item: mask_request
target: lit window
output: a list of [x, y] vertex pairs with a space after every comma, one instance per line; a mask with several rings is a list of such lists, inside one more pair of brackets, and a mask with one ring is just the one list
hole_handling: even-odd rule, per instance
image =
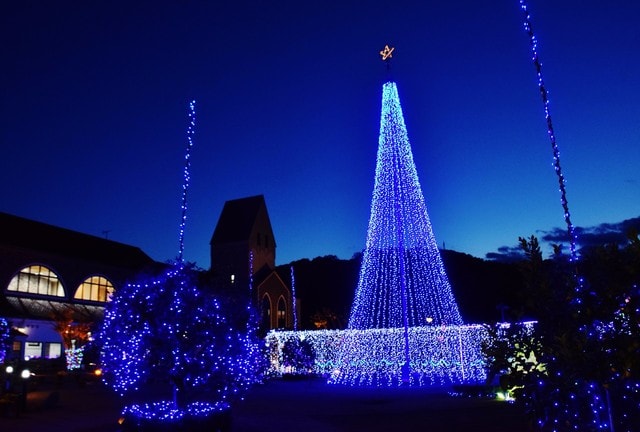
[[22, 269], [17, 275], [13, 277], [8, 286], [7, 290], [12, 291], [60, 297], [64, 297], [64, 289], [57, 275], [50, 269], [44, 266], [38, 265], [34, 265]]
[[42, 342], [27, 342], [25, 346], [25, 350], [24, 354], [25, 358], [38, 358], [42, 357], [42, 352], [43, 346]]
[[62, 345], [59, 343], [47, 343], [49, 344], [45, 344], [45, 357], [48, 358], [57, 358], [61, 357], [62, 351]]
[[101, 302], [106, 302], [111, 301], [111, 298], [114, 292], [114, 285], [108, 280], [101, 276], [93, 276], [86, 279], [78, 288], [74, 296], [75, 299], [96, 301]]

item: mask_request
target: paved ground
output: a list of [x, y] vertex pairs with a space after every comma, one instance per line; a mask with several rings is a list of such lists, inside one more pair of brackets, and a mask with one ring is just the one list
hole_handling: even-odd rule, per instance
[[[528, 432], [524, 416], [512, 405], [487, 399], [452, 397], [441, 391], [410, 388], [397, 388], [376, 390], [330, 386], [319, 380], [274, 380], [254, 387], [246, 399], [233, 407], [233, 432], [282, 432], [403, 431], [446, 432], [468, 431], [479, 432]], [[121, 400], [98, 382], [81, 387], [72, 382], [66, 382], [57, 391], [53, 385], [30, 393], [26, 409], [16, 417], [14, 412], [0, 414], [0, 430], [22, 432], [38, 431], [57, 432], [117, 432]]]

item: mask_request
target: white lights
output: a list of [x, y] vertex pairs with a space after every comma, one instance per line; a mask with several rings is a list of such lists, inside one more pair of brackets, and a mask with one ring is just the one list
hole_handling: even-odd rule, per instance
[[[283, 348], [288, 344], [295, 344], [303, 341], [311, 345], [314, 356], [312, 373], [329, 377], [329, 383], [368, 386], [397, 386], [403, 384], [402, 368], [405, 364], [404, 329], [399, 327], [389, 329], [289, 331], [271, 331], [266, 338], [270, 359], [270, 373], [277, 375], [288, 373], [309, 373], [305, 371], [294, 371], [288, 366], [291, 362]], [[411, 327], [408, 332], [411, 349], [410, 356], [411, 371], [408, 384], [414, 386], [445, 385], [454, 383], [477, 382], [486, 380], [485, 365], [480, 349], [482, 343], [487, 341], [490, 336], [483, 325], [463, 325], [459, 326], [433, 326]]]

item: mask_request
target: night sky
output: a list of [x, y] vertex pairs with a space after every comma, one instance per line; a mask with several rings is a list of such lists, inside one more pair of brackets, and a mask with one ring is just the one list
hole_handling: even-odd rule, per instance
[[[397, 1], [393, 2], [333, 1], [20, 1], [3, 2], [0, 8], [0, 77], [1, 211], [137, 246], [159, 262], [176, 258], [189, 100], [198, 101], [184, 258], [209, 268], [209, 241], [225, 200], [264, 193], [277, 242], [277, 264], [325, 255], [349, 258], [364, 247], [373, 185], [380, 116], [381, 88], [388, 75], [378, 53], [386, 43], [396, 47], [390, 72], [398, 87], [420, 180], [438, 244], [480, 257], [515, 246], [519, 236], [551, 236], [565, 227], [534, 67], [518, 1]], [[574, 224], [598, 234], [640, 215], [640, 56], [640, 1], [530, 0], [529, 6], [539, 46]]]

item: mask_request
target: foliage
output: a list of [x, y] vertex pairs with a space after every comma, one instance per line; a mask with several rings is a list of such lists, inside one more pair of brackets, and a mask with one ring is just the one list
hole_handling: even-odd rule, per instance
[[65, 308], [64, 310], [55, 312], [52, 317], [54, 322], [53, 324], [54, 330], [60, 334], [65, 348], [65, 357], [67, 370], [79, 369], [83, 361], [85, 345], [90, 341], [92, 323], [74, 322], [74, 314], [72, 308]]
[[218, 300], [199, 286], [197, 274], [193, 266], [176, 264], [158, 277], [142, 275], [137, 283], [130, 283], [118, 291], [106, 309], [104, 324], [100, 334], [100, 340], [102, 344], [105, 379], [109, 385], [121, 394], [134, 394], [139, 398], [153, 398], [172, 389], [174, 404], [181, 408], [195, 401], [226, 402], [253, 382], [255, 370], [249, 351], [253, 349], [247, 329], [234, 329], [223, 314]]
[[489, 336], [483, 344], [483, 352], [487, 370], [487, 382], [492, 382], [497, 378], [502, 392], [512, 397], [518, 397], [524, 387], [532, 377], [545, 373], [547, 367], [537, 359], [542, 355], [543, 348], [541, 341], [535, 331], [533, 322], [521, 322], [513, 324], [499, 323], [494, 326], [486, 326]]
[[286, 370], [293, 374], [308, 374], [313, 370], [315, 361], [315, 352], [312, 344], [308, 340], [290, 339], [284, 343], [282, 350], [282, 362]]
[[79, 348], [85, 345], [89, 340], [91, 332], [91, 323], [78, 322], [74, 322], [73, 310], [70, 308], [65, 308], [64, 310], [55, 312], [52, 316], [54, 330], [60, 334], [66, 349], [70, 349], [73, 347]]
[[10, 327], [8, 321], [4, 318], [0, 318], [0, 363], [4, 362], [4, 358], [5, 359], [10, 348]]
[[[527, 259], [522, 266], [526, 286], [524, 307], [538, 318], [536, 333], [541, 353], [535, 357], [547, 367], [544, 371], [537, 370], [522, 376], [519, 401], [525, 405], [540, 429], [552, 431], [577, 430], [585, 431], [612, 430], [620, 431], [633, 430], [639, 422], [640, 382], [640, 244], [637, 234], [632, 234], [628, 245], [622, 248], [616, 245], [605, 245], [583, 252], [580, 263], [572, 262], [558, 252], [552, 260], [543, 261], [537, 238], [519, 239]], [[500, 359], [495, 361], [496, 366], [513, 357], [515, 349], [505, 351]]]

